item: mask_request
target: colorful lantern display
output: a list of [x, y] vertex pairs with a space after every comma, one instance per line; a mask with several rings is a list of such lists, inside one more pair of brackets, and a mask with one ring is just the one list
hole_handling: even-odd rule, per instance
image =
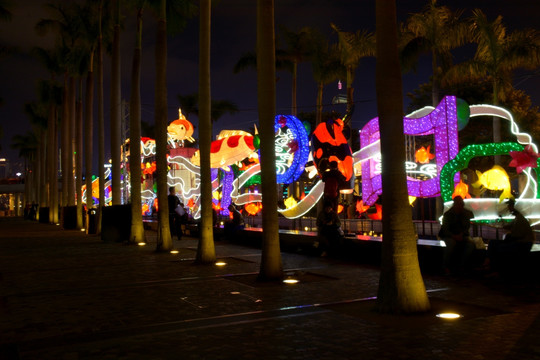
[[467, 184], [465, 184], [461, 179], [460, 181], [455, 187], [454, 191], [452, 195], [452, 199], [453, 199], [457, 196], [459, 196], [464, 199], [469, 198], [471, 198], [471, 196], [468, 191], [469, 188]]
[[178, 141], [182, 141], [186, 140], [192, 142], [196, 141], [192, 137], [194, 130], [192, 123], [188, 121], [182, 113], [180, 108], [179, 110], [179, 118], [171, 122], [167, 128], [167, 132], [171, 139]]
[[499, 201], [501, 202], [505, 199], [513, 197], [511, 193], [511, 186], [508, 175], [504, 169], [498, 165], [494, 165], [491, 169], [483, 173], [477, 170], [476, 169], [476, 173], [478, 177], [478, 181], [477, 181], [471, 185], [477, 188], [481, 186], [487, 189], [492, 190], [503, 190], [500, 196]]
[[512, 158], [512, 160], [509, 164], [509, 166], [515, 167], [518, 174], [520, 174], [524, 169], [528, 167], [535, 168], [537, 167], [537, 162], [540, 156], [538, 153], [536, 153], [531, 145], [526, 145], [523, 151], [510, 151], [509, 154]]
[[343, 133], [344, 128], [344, 124], [341, 118], [320, 123], [315, 129], [312, 138], [312, 152], [314, 164], [320, 176], [325, 181], [327, 177], [336, 177], [338, 181], [338, 190], [351, 190], [353, 187], [354, 176], [352, 152], [346, 138]]
[[423, 146], [415, 152], [415, 161], [421, 164], [426, 164], [430, 162], [435, 156], [434, 154], [430, 153], [430, 145], [426, 148]]
[[[256, 151], [253, 142], [253, 135], [243, 131], [236, 131], [224, 130], [218, 135], [218, 139], [211, 143], [210, 168], [221, 168], [229, 170], [229, 166], [244, 159]], [[191, 158], [191, 162], [195, 165], [200, 166], [200, 154], [198, 150]]]

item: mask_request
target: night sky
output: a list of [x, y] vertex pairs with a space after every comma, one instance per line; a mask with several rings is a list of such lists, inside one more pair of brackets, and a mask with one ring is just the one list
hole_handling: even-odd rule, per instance
[[[226, 100], [236, 103], [240, 110], [238, 114], [222, 116], [214, 126], [214, 135], [223, 129], [236, 129], [249, 130], [257, 121], [256, 78], [255, 68], [233, 75], [233, 67], [242, 54], [254, 50], [256, 0], [228, 0], [216, 2], [212, 12], [212, 97], [217, 100]], [[13, 10], [13, 20], [9, 23], [0, 23], [0, 44], [18, 47], [19, 52], [0, 59], [0, 97], [4, 99], [0, 110], [0, 119], [4, 134], [1, 140], [0, 156], [16, 162], [18, 153], [10, 147], [13, 135], [26, 133], [31, 127], [23, 108], [24, 103], [35, 100], [37, 80], [49, 78], [48, 73], [27, 53], [33, 46], [52, 47], [54, 37], [39, 37], [33, 29], [39, 18], [52, 18], [42, 7], [48, 0], [18, 0]], [[282, 24], [290, 30], [297, 31], [305, 26], [317, 27], [326, 34], [333, 43], [338, 41], [330, 26], [331, 21], [343, 30], [354, 32], [361, 29], [374, 31], [374, 0], [275, 0], [276, 32]], [[197, 91], [198, 31], [198, 22], [195, 17], [189, 23], [184, 32], [168, 39], [168, 90], [169, 122], [178, 117], [178, 94], [187, 95]], [[439, 0], [439, 4], [448, 6], [453, 9], [464, 9], [467, 17], [473, 8], [481, 8], [492, 21], [499, 14], [503, 15], [503, 21], [510, 30], [537, 26], [540, 5], [539, 1], [523, 0], [485, 0], [481, 1]], [[353, 127], [358, 128], [377, 115], [375, 96], [375, 59], [363, 59], [355, 74], [354, 99], [358, 102], [352, 121]], [[148, 10], [145, 14], [142, 83], [142, 120], [153, 124], [154, 118], [154, 57], [155, 21]], [[122, 49], [122, 97], [129, 101], [129, 81], [134, 40], [133, 31], [134, 14], [126, 14], [125, 29], [121, 35]], [[299, 69], [299, 80], [297, 97], [299, 112], [315, 110], [316, 85], [312, 78], [310, 64], [300, 64]], [[291, 73], [277, 71], [277, 113], [288, 114], [290, 110]], [[404, 93], [412, 91], [421, 83], [427, 82], [430, 75], [430, 57], [423, 56], [417, 72], [404, 74]], [[533, 105], [540, 105], [540, 77], [518, 77], [515, 82], [516, 87], [524, 90], [532, 97]], [[428, 1], [398, 0], [398, 21], [404, 21], [409, 13], [420, 11]], [[335, 83], [325, 87], [325, 111], [335, 110], [343, 113], [344, 105], [332, 106], [331, 99], [336, 95], [345, 93], [344, 89], [340, 91]], [[110, 58], [105, 56], [105, 111], [106, 123], [109, 116], [108, 78]], [[198, 119], [190, 115], [189, 119], [197, 127]], [[97, 141], [94, 150], [97, 159]], [[106, 129], [108, 143], [108, 122]]]

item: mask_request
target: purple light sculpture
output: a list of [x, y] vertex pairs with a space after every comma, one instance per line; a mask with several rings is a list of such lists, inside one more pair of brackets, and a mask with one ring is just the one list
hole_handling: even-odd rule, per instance
[[[440, 171], [444, 165], [458, 154], [458, 132], [456, 102], [456, 96], [446, 96], [432, 112], [420, 118], [404, 118], [404, 134], [409, 135], [420, 136], [434, 134], [437, 171], [437, 176], [427, 180], [419, 180], [408, 177], [407, 182], [409, 195], [417, 197], [435, 197], [440, 195]], [[382, 180], [381, 175], [375, 173], [377, 162], [371, 158], [361, 163], [362, 173], [362, 191], [364, 204], [373, 205], [382, 191]], [[362, 130], [360, 136], [361, 149], [379, 140], [380, 139], [378, 117], [369, 121]], [[454, 179], [459, 182], [459, 173], [455, 173]]]

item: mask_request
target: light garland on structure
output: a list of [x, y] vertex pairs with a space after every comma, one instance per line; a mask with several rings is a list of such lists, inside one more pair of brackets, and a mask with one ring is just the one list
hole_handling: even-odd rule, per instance
[[[436, 155], [436, 170], [439, 174], [443, 166], [458, 153], [458, 147], [456, 97], [447, 95], [436, 108], [422, 109], [404, 118], [404, 134], [418, 136], [427, 135], [434, 135]], [[361, 161], [362, 171], [362, 193], [366, 205], [371, 205], [375, 203], [378, 197], [382, 192], [382, 186], [381, 175], [374, 171], [377, 167], [375, 149], [370, 147], [369, 152], [360, 152], [356, 160]], [[432, 197], [439, 196], [440, 192], [439, 176], [426, 180], [408, 179], [407, 182], [409, 195], [419, 197]], [[374, 118], [366, 124], [360, 133], [361, 150], [377, 142], [380, 151], [380, 139], [378, 118]]]
[[289, 184], [297, 180], [304, 170], [304, 167], [308, 160], [310, 150], [309, 145], [309, 140], [303, 123], [297, 118], [291, 115], [278, 115], [275, 117], [274, 130], [276, 133], [275, 147], [276, 151], [276, 182], [282, 184]]

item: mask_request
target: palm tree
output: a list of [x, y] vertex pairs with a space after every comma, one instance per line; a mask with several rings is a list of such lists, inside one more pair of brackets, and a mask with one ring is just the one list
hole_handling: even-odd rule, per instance
[[354, 80], [354, 73], [362, 58], [375, 55], [375, 38], [373, 34], [365, 30], [360, 30], [355, 33], [341, 31], [335, 24], [331, 24], [331, 26], [338, 34], [341, 62], [346, 69], [347, 103], [347, 110], [351, 109], [354, 102], [353, 97], [353, 89], [352, 84]]
[[25, 189], [25, 202], [33, 202], [34, 200], [32, 193], [34, 182], [34, 177], [33, 175], [36, 157], [38, 149], [38, 140], [36, 134], [32, 131], [28, 131], [23, 135], [15, 135], [12, 139], [11, 148], [19, 150], [19, 157], [24, 158], [24, 167]]
[[[225, 113], [234, 114], [239, 112], [238, 106], [234, 103], [230, 101], [226, 100], [217, 100], [211, 99], [211, 113], [210, 117], [212, 123], [218, 121]], [[199, 101], [200, 95], [197, 93], [186, 95], [177, 95], [183, 115], [184, 114], [187, 119], [189, 114], [193, 114], [200, 117]]]
[[47, 203], [49, 207], [49, 222], [53, 224], [58, 223], [58, 145], [57, 133], [58, 108], [62, 102], [62, 89], [56, 81], [56, 77], [61, 74], [62, 70], [60, 58], [62, 49], [58, 47], [52, 50], [46, 50], [42, 48], [36, 48], [32, 50], [33, 55], [40, 60], [46, 69], [50, 72], [51, 78], [48, 82], [42, 82], [40, 88], [41, 98], [48, 104], [47, 119], [47, 132], [46, 136], [47, 140], [47, 158], [46, 162], [47, 176]]
[[286, 47], [280, 54], [280, 60], [288, 62], [291, 64], [292, 78], [292, 84], [291, 88], [292, 92], [291, 111], [291, 115], [296, 116], [297, 114], [297, 88], [298, 64], [306, 60], [310, 57], [312, 49], [312, 29], [307, 27], [301, 29], [298, 33], [289, 30], [282, 26], [281, 31], [282, 37], [285, 41]]
[[[172, 249], [172, 240], [169, 225], [167, 195], [168, 190], [167, 181], [168, 166], [167, 161], [167, 88], [166, 79], [167, 73], [166, 69], [167, 59], [167, 30], [174, 32], [184, 28], [188, 18], [194, 14], [194, 10], [190, 1], [184, 0], [154, 0], [149, 2], [155, 12], [158, 22], [157, 28], [155, 57], [156, 61], [155, 104], [156, 148], [157, 197], [159, 206], [158, 219], [158, 228], [157, 251], [168, 251]], [[173, 21], [168, 22], [168, 16], [173, 17]]]
[[[473, 60], [467, 64], [470, 70], [468, 73], [480, 78], [490, 76], [492, 83], [493, 104], [498, 105], [500, 100], [505, 101], [505, 94], [504, 89], [511, 86], [511, 78], [513, 71], [519, 68], [532, 69], [537, 68], [540, 64], [540, 35], [537, 30], [528, 30], [518, 31], [508, 34], [506, 29], [502, 22], [502, 17], [498, 16], [493, 22], [489, 22], [486, 15], [479, 9], [473, 11], [471, 30], [473, 40], [478, 46]], [[493, 142], [500, 142], [501, 137], [500, 128], [500, 119], [493, 117]]]
[[261, 160], [261, 183], [263, 191], [262, 202], [263, 207], [262, 211], [263, 239], [261, 264], [258, 279], [265, 281], [281, 279], [283, 275], [279, 238], [279, 231], [277, 213], [277, 196], [276, 185], [274, 130], [276, 95], [275, 80], [276, 65], [275, 60], [274, 7], [274, 0], [257, 0], [257, 58], [258, 98]]
[[336, 80], [345, 76], [346, 70], [341, 63], [338, 51], [335, 45], [330, 46], [327, 40], [318, 32], [312, 34], [312, 42], [313, 50], [310, 58], [312, 65], [313, 78], [314, 78], [317, 84], [316, 117], [316, 122], [318, 125], [322, 120], [323, 102], [323, 92], [324, 86]]
[[142, 38], [143, 12], [146, 0], [136, 1], [137, 27], [132, 67], [130, 106], [130, 158], [131, 202], [131, 228], [130, 243], [137, 243], [144, 242], [145, 238], [142, 216], [141, 203], [142, 203], [141, 192], [141, 167], [140, 163], [141, 145], [141, 97], [140, 93], [142, 45]]
[[212, 192], [210, 158], [210, 151], [212, 138], [211, 99], [210, 62], [211, 4], [211, 0], [200, 0], [200, 6], [199, 47], [200, 51], [199, 68], [199, 121], [200, 131], [199, 135], [200, 147], [201, 197], [201, 213], [200, 236], [198, 246], [196, 259], [197, 263], [206, 264], [215, 262], [216, 258], [215, 248], [213, 238], [213, 221]]
[[121, 108], [121, 72], [120, 39], [120, 0], [112, 0], [112, 10], [114, 14], [113, 37], [112, 46], [111, 69], [110, 126], [111, 148], [111, 165], [112, 179], [111, 183], [112, 195], [112, 205], [119, 205], [122, 203], [121, 190]]
[[421, 13], [415, 13], [410, 15], [407, 21], [402, 34], [404, 45], [400, 55], [403, 66], [406, 70], [415, 68], [418, 61], [419, 56], [424, 53], [431, 53], [432, 73], [432, 105], [437, 106], [439, 102], [439, 92], [441, 84], [441, 79], [443, 75], [452, 65], [452, 55], [451, 50], [465, 44], [468, 39], [468, 31], [466, 22], [460, 21], [461, 11], [453, 12], [446, 6], [437, 6], [437, 0], [431, 0]]
[[403, 124], [402, 83], [398, 54], [396, 13], [395, 0], [377, 0], [376, 5], [376, 40], [377, 44], [376, 87], [380, 134], [382, 162], [382, 185], [384, 190], [383, 205], [383, 231], [382, 260], [377, 302], [377, 310], [386, 313], [407, 313], [427, 311], [430, 307], [429, 302], [419, 267], [415, 232], [412, 220], [412, 213], [409, 204], [405, 170], [403, 166], [405, 159], [405, 142]]

